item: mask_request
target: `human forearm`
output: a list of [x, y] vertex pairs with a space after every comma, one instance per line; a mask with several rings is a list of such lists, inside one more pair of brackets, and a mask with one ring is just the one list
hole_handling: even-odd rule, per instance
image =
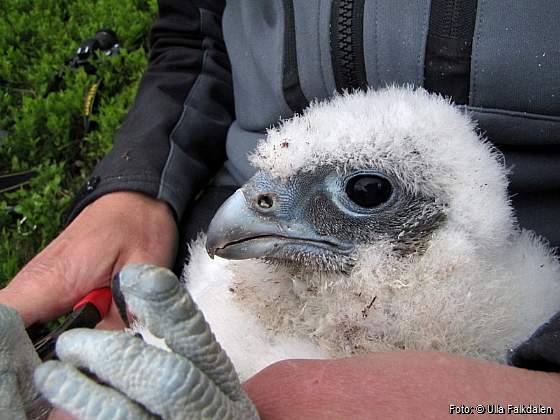
[[445, 353], [403, 351], [371, 354], [335, 360], [306, 360], [284, 361], [267, 368], [246, 382], [244, 387], [258, 409], [263, 420], [280, 419], [322, 419], [357, 418], [380, 419], [443, 418], [456, 413], [455, 408], [466, 410], [473, 408], [473, 415], [479, 416], [477, 409], [486, 411], [504, 409], [506, 414], [509, 406], [516, 407], [530, 404], [553, 408], [555, 414], [559, 409], [560, 373], [539, 372], [505, 366]]

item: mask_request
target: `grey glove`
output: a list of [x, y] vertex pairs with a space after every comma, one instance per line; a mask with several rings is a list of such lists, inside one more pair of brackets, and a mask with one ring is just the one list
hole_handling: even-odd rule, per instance
[[[57, 354], [62, 362], [50, 361], [37, 368], [35, 379], [37, 386], [50, 401], [80, 419], [192, 419], [259, 419], [257, 411], [242, 389], [232, 364], [215, 339], [199, 310], [173, 273], [166, 269], [138, 264], [125, 267], [117, 279], [129, 309], [154, 336], [163, 338], [172, 353], [147, 344], [140, 338], [126, 332], [77, 329], [64, 333], [57, 342]], [[85, 374], [84, 369], [96, 375], [104, 384], [97, 383]]]

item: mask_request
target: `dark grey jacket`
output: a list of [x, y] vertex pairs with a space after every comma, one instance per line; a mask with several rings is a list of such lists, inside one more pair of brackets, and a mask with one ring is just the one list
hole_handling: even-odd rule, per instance
[[[304, 109], [311, 100], [325, 98], [340, 90], [401, 84], [414, 84], [452, 97], [478, 120], [480, 128], [504, 153], [511, 171], [512, 198], [522, 225], [548, 237], [554, 245], [560, 245], [560, 25], [560, 2], [543, 0], [257, 0], [206, 1], [159, 0], [160, 16], [153, 26], [151, 56], [134, 105], [115, 140], [114, 148], [101, 162], [86, 185], [78, 193], [70, 212], [70, 221], [86, 205], [105, 193], [122, 190], [140, 191], [168, 201], [179, 221], [198, 192], [213, 176], [215, 185], [240, 185], [254, 173], [246, 158], [267, 127]], [[559, 344], [560, 315], [540, 331], [537, 339], [517, 353], [517, 364], [546, 369], [560, 369]]]
[[543, 0], [448, 1], [442, 0], [238, 0], [226, 1], [159, 0], [160, 17], [153, 26], [150, 64], [143, 78], [135, 104], [115, 140], [114, 148], [96, 169], [87, 185], [79, 191], [70, 212], [70, 219], [100, 195], [119, 190], [141, 191], [168, 201], [180, 220], [188, 204], [228, 158], [215, 180], [216, 184], [240, 185], [254, 172], [245, 159], [267, 127], [302, 110], [311, 100], [326, 98], [337, 90], [411, 83], [448, 95], [467, 108], [478, 121], [481, 129], [503, 152], [512, 168], [511, 191], [521, 224], [546, 236], [555, 246], [560, 244], [560, 113], [560, 3]]

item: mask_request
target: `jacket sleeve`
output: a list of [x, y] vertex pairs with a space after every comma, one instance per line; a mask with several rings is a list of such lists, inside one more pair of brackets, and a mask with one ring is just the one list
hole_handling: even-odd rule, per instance
[[527, 369], [554, 372], [560, 372], [560, 312], [559, 312], [542, 326], [526, 341], [511, 352], [509, 359], [511, 365]]
[[179, 220], [187, 205], [220, 167], [225, 159], [225, 139], [227, 130], [233, 119], [233, 94], [230, 66], [222, 37], [221, 20], [225, 1], [158, 0], [159, 15], [150, 32], [151, 50], [148, 67], [142, 77], [136, 99], [122, 126], [115, 136], [113, 149], [98, 164], [89, 180], [78, 192], [67, 214], [67, 223], [73, 219], [85, 206], [104, 194], [122, 190], [142, 192], [167, 201]]

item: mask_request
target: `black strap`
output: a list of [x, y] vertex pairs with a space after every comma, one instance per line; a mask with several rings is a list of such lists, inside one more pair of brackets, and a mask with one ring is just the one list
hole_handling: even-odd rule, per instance
[[295, 113], [300, 113], [310, 104], [305, 96], [302, 89], [299, 76], [298, 68], [296, 44], [295, 24], [293, 0], [284, 0], [285, 19], [284, 26], [285, 30], [284, 39], [284, 55], [283, 78], [283, 87], [284, 97], [291, 110]]
[[14, 189], [23, 185], [29, 182], [30, 180], [38, 175], [38, 171], [33, 170], [26, 171], [4, 175], [0, 175], [0, 193], [8, 191]]
[[424, 78], [424, 85], [427, 90], [450, 97], [458, 104], [468, 104], [469, 100], [472, 43], [476, 19], [477, 5], [477, 0], [433, 0], [431, 4], [428, 35], [426, 47]]

